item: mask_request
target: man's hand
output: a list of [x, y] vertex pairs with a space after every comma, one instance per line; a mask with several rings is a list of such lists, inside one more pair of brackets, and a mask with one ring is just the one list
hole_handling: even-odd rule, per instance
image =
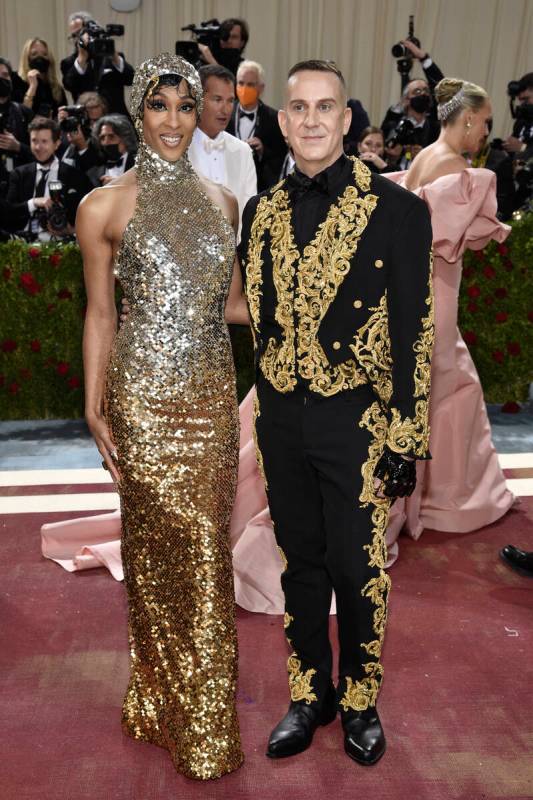
[[84, 69], [89, 59], [89, 55], [86, 48], [89, 41], [89, 34], [85, 32], [81, 38], [85, 46], [85, 47], [81, 47], [78, 43], [77, 48], [77, 58], [79, 65]]
[[61, 123], [60, 122], [68, 117], [68, 113], [66, 110], [66, 106], [62, 106], [58, 108], [57, 119], [58, 123]]
[[374, 470], [374, 477], [382, 481], [381, 488], [385, 496], [393, 499], [411, 495], [416, 485], [416, 462], [413, 460], [409, 460], [398, 453], [392, 451], [386, 446], [384, 451]]
[[246, 140], [246, 141], [253, 150], [258, 153], [261, 158], [264, 152], [264, 147], [263, 143], [259, 138], [254, 136]]
[[32, 200], [36, 209], [49, 209], [52, 205], [52, 199], [49, 197], [37, 197]]
[[423, 50], [411, 41], [407, 39], [401, 40], [401, 44], [403, 44], [408, 51], [410, 51], [415, 58], [421, 61], [425, 60], [428, 56], [427, 52]]
[[207, 64], [211, 64], [215, 65], [218, 64], [211, 51], [208, 46], [198, 42], [198, 47], [202, 58]]
[[502, 147], [506, 152], [511, 153], [516, 153], [520, 152], [526, 148], [526, 144], [516, 137], [510, 135], [503, 143]]
[[3, 134], [0, 134], [0, 149], [3, 150], [16, 153], [20, 152], [21, 147], [20, 143], [12, 133], [8, 132], [4, 132]]
[[126, 322], [130, 313], [131, 309], [127, 299], [124, 296], [121, 300], [121, 305], [120, 322], [122, 323]]

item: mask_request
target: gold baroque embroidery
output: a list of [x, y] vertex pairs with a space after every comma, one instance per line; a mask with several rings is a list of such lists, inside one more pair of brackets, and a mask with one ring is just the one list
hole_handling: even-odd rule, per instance
[[277, 548], [280, 554], [283, 564], [283, 571], [287, 571], [288, 564], [287, 559], [284, 552], [281, 547], [277, 546]]
[[301, 662], [294, 652], [288, 660], [289, 683], [291, 698], [292, 701], [297, 702], [304, 700], [309, 705], [318, 698], [313, 690], [311, 679], [316, 673], [316, 669], [310, 669], [303, 673], [301, 669]]
[[294, 616], [293, 618], [288, 612], [285, 612], [284, 617], [284, 628], [287, 629], [294, 620]]
[[433, 255], [431, 251], [428, 287], [428, 294], [425, 302], [428, 307], [428, 313], [422, 320], [422, 329], [413, 347], [416, 356], [415, 360], [414, 381], [414, 398], [421, 398], [416, 402], [414, 418], [407, 417], [402, 419], [399, 409], [391, 407], [391, 419], [387, 439], [387, 445], [391, 450], [401, 453], [412, 453], [419, 456], [425, 455], [429, 449], [429, 400], [431, 377], [431, 358], [434, 336], [434, 311], [432, 269], [433, 265]]
[[391, 375], [392, 363], [390, 352], [390, 342], [388, 325], [387, 297], [385, 292], [378, 307], [373, 307], [369, 309], [372, 313], [366, 323], [357, 332], [355, 339], [355, 344], [351, 344], [350, 348], [354, 353], [357, 363], [364, 368], [370, 382], [375, 388], [380, 398], [385, 404], [389, 403], [392, 393], [392, 379]]
[[258, 467], [260, 473], [264, 482], [265, 489], [268, 489], [268, 485], [264, 469], [263, 457], [258, 444], [256, 425], [257, 419], [260, 415], [259, 399], [258, 399], [257, 392], [254, 397], [253, 406], [253, 418], [252, 433]]

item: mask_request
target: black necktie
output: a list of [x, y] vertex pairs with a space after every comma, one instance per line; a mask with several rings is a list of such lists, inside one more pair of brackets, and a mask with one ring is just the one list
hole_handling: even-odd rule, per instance
[[248, 118], [248, 119], [253, 121], [253, 120], [255, 116], [255, 112], [246, 112], [241, 110], [240, 114], [241, 118], [244, 117]]
[[328, 183], [327, 176], [324, 171], [313, 178], [307, 176], [298, 170], [295, 170], [286, 177], [286, 184], [287, 190], [291, 199], [296, 199], [310, 191], [314, 191], [326, 194], [328, 193]]
[[46, 186], [49, 173], [50, 169], [41, 169], [41, 176], [37, 185], [35, 193], [35, 197], [44, 197], [45, 193]]

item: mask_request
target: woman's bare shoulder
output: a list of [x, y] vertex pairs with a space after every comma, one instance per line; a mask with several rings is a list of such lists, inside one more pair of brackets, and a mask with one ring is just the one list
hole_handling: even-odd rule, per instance
[[79, 206], [78, 213], [84, 219], [90, 218], [96, 220], [102, 218], [109, 218], [110, 214], [135, 204], [137, 189], [134, 169], [127, 172], [105, 185], [94, 189], [83, 198]]

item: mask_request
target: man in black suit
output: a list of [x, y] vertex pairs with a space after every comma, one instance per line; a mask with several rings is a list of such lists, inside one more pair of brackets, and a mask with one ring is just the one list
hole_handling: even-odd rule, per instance
[[[84, 174], [58, 160], [56, 152], [61, 143], [59, 126], [55, 121], [42, 117], [35, 117], [29, 127], [31, 151], [36, 161], [32, 163], [18, 167], [11, 172], [7, 199], [10, 204], [26, 203], [25, 213], [20, 217], [20, 230], [26, 232], [29, 238], [49, 239], [51, 234], [59, 236], [72, 234], [77, 208], [82, 198], [92, 188]], [[42, 215], [45, 210], [49, 212], [53, 204], [49, 187], [52, 182], [60, 182], [62, 186], [62, 195], [67, 217], [67, 223], [64, 228], [51, 230], [49, 225]]]
[[237, 72], [236, 87], [237, 101], [228, 127], [227, 132], [246, 142], [252, 147], [257, 174], [257, 182], [259, 192], [277, 183], [287, 151], [287, 147], [280, 129], [276, 110], [262, 102], [260, 98], [265, 88], [263, 67], [256, 62], [246, 60], [241, 63]]
[[93, 132], [93, 140], [101, 156], [101, 163], [90, 168], [87, 172], [87, 176], [93, 187], [98, 187], [106, 184], [134, 166], [137, 147], [137, 138], [132, 124], [128, 118], [118, 114], [110, 114], [102, 117], [96, 122]]
[[[351, 125], [344, 78], [332, 61], [299, 62], [289, 73], [284, 110], [279, 112], [280, 126], [295, 155], [296, 169], [281, 184], [252, 198], [244, 209], [239, 250], [255, 345], [257, 398], [254, 411], [258, 462], [263, 472], [274, 529], [284, 565], [281, 579], [286, 601], [285, 630], [293, 651], [288, 662], [291, 701], [288, 712], [271, 734], [266, 755], [272, 758], [291, 756], [308, 748], [318, 725], [329, 724], [340, 710], [346, 754], [361, 764], [373, 764], [384, 754], [385, 736], [375, 707], [384, 671], [380, 659], [384, 635], [390, 578], [385, 572], [388, 513], [391, 500], [411, 493], [416, 483], [415, 460], [428, 458], [428, 409], [433, 323], [430, 214], [423, 200], [343, 154], [343, 136]], [[332, 589], [336, 595], [340, 653], [338, 686], [332, 682], [332, 654], [328, 632]]]
[[76, 12], [69, 17], [70, 36], [75, 48], [75, 52], [61, 61], [61, 69], [63, 77], [63, 85], [72, 94], [75, 104], [80, 94], [87, 92], [97, 92], [106, 100], [110, 112], [128, 115], [124, 97], [124, 87], [132, 85], [134, 72], [134, 68], [126, 61], [123, 53], [115, 52], [112, 57], [105, 57], [100, 64], [90, 57], [87, 49], [88, 35], [83, 30], [88, 21], [92, 21], [89, 15], [85, 12]]

